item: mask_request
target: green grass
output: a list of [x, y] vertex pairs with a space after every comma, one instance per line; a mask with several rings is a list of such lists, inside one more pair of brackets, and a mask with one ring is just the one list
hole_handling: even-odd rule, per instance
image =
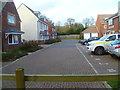
[[108, 81], [110, 82], [106, 82], [112, 87], [112, 90], [118, 90], [119, 87], [120, 89], [120, 81]]

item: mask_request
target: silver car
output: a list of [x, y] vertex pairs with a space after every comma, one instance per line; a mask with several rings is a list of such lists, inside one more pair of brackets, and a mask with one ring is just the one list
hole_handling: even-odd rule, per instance
[[120, 57], [120, 39], [118, 39], [116, 40], [110, 44], [108, 51], [108, 52], [113, 58], [115, 56]]

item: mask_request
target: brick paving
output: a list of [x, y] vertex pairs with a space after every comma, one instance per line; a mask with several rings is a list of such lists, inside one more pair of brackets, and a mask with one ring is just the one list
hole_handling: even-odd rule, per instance
[[[2, 69], [4, 74], [14, 74], [16, 68], [24, 68], [25, 70], [25, 74], [39, 74], [46, 75], [51, 74], [49, 75], [58, 74], [62, 75], [69, 74], [73, 74], [77, 75], [84, 74], [96, 74], [95, 72], [85, 59], [81, 53], [80, 55], [80, 53], [76, 47], [77, 40], [65, 40], [64, 42], [55, 44], [49, 47], [42, 50], [36, 52], [28, 56], [21, 59], [15, 63], [6, 67]], [[105, 88], [105, 85], [103, 85], [103, 82], [26, 82], [26, 87], [29, 88]], [[8, 82], [4, 81], [3, 83], [3, 87], [6, 88], [15, 87], [15, 82], [10, 83], [8, 80]]]

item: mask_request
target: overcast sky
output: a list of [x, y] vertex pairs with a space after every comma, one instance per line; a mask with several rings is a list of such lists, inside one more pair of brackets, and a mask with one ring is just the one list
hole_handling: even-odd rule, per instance
[[82, 22], [83, 19], [91, 16], [95, 18], [95, 21], [98, 14], [113, 14], [117, 13], [118, 9], [118, 1], [120, 0], [14, 0], [16, 7], [17, 7], [22, 3], [26, 4], [29, 7], [33, 10], [36, 11], [40, 11], [42, 15], [43, 14], [49, 18], [54, 22], [57, 23], [59, 21], [61, 22], [61, 26], [62, 25], [66, 22], [68, 18], [74, 18], [76, 22]]

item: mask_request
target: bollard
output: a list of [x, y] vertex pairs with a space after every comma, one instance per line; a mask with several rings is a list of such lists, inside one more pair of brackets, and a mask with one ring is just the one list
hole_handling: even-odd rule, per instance
[[23, 68], [19, 68], [17, 69], [16, 70], [16, 88], [21, 89], [25, 89], [25, 85], [24, 74], [24, 69]]

